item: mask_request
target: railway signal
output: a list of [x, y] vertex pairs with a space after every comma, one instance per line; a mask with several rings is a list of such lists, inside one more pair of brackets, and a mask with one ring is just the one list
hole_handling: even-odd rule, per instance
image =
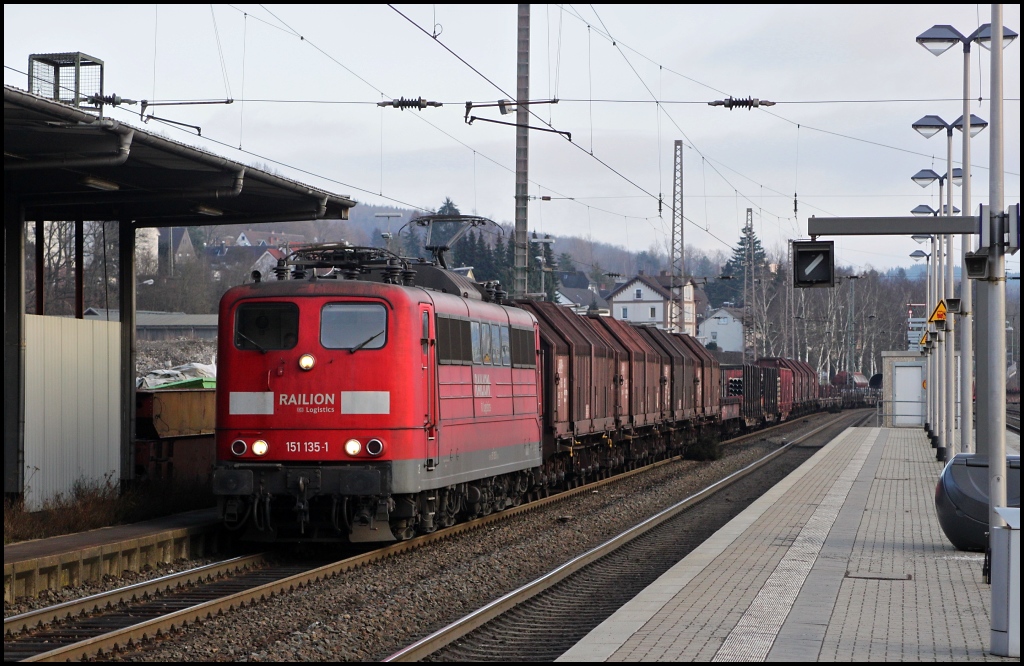
[[834, 258], [834, 241], [793, 241], [793, 251], [794, 287], [801, 288], [808, 288], [833, 287], [835, 283]]

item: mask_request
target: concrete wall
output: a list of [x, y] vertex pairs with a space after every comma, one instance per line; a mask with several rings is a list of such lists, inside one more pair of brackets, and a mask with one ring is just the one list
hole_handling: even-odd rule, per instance
[[38, 510], [47, 501], [63, 493], [69, 493], [77, 482], [118, 485], [120, 480], [120, 323], [26, 315], [25, 357], [24, 497], [26, 510]]

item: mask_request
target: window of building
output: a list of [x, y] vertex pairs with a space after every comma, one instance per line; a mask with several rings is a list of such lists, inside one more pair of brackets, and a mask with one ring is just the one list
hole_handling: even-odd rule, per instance
[[717, 332], [711, 332], [711, 339], [713, 340], [717, 340]]
[[636, 290], [635, 288], [635, 299], [641, 299], [642, 297], [642, 290], [641, 288], [637, 288]]
[[650, 310], [650, 316], [652, 319], [656, 317], [656, 309], [655, 307], [651, 307]]
[[627, 306], [622, 308], [622, 313], [621, 318], [624, 319], [628, 319], [628, 310]]

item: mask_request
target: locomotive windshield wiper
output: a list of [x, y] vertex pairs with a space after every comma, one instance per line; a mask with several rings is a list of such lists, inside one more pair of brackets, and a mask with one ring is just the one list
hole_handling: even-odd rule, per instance
[[268, 351], [255, 341], [239, 331], [236, 331], [236, 335], [251, 344], [264, 354]]
[[371, 336], [351, 349], [351, 353], [354, 353], [359, 350], [384, 333], [387, 329], [385, 328]]

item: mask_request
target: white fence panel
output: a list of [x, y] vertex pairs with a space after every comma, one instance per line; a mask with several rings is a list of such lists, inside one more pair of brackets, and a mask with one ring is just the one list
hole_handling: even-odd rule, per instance
[[26, 510], [39, 510], [49, 500], [71, 492], [76, 482], [87, 484], [119, 484], [120, 477], [120, 323], [112, 322], [26, 315], [24, 468], [24, 495]]

